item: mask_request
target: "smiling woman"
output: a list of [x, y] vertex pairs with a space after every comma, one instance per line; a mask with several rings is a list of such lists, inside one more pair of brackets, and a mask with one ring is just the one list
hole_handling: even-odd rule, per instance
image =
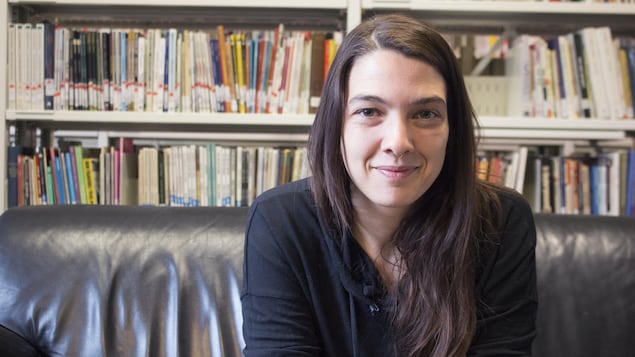
[[454, 54], [441, 35], [418, 21], [397, 14], [369, 18], [346, 36], [330, 68], [309, 140], [309, 159], [313, 177], [265, 192], [251, 207], [246, 232], [243, 296], [245, 356], [455, 356], [530, 355], [535, 329], [536, 300], [535, 261], [535, 229], [530, 207], [518, 194], [477, 180], [475, 170], [474, 114]]

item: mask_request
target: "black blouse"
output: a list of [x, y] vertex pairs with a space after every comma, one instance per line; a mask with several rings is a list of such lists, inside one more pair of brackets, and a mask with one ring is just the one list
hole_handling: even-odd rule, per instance
[[[384, 299], [385, 289], [371, 260], [350, 235], [341, 240], [333, 237], [322, 225], [312, 198], [307, 179], [273, 189], [261, 195], [251, 206], [246, 231], [242, 303], [244, 323], [243, 330], [246, 346], [244, 356], [394, 356], [393, 345], [387, 322], [388, 303]], [[530, 207], [520, 196], [501, 191], [499, 195], [504, 213], [498, 243], [481, 261], [476, 283], [476, 294], [479, 298], [476, 334], [471, 344], [468, 356], [529, 356], [534, 335], [537, 300], [535, 265], [535, 228]]]

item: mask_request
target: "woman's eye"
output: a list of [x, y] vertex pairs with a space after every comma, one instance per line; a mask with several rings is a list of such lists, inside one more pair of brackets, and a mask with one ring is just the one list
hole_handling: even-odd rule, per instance
[[355, 112], [358, 114], [362, 116], [363, 117], [372, 117], [377, 115], [378, 113], [379, 112], [375, 109], [369, 108], [364, 108], [357, 111]]
[[428, 110], [423, 110], [416, 113], [415, 117], [419, 119], [433, 119], [439, 117], [439, 116], [436, 112]]

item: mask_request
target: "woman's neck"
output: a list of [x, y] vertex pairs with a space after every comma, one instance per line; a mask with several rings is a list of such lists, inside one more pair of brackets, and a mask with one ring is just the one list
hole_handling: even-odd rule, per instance
[[372, 204], [368, 204], [368, 201], [362, 202], [357, 202], [353, 199], [354, 215], [354, 221], [352, 229], [353, 236], [373, 262], [379, 273], [386, 287], [390, 290], [396, 285], [402, 273], [399, 262], [400, 260], [400, 254], [395, 248], [392, 243], [392, 237], [401, 222], [405, 213], [405, 209], [401, 208], [395, 208], [383, 207]]

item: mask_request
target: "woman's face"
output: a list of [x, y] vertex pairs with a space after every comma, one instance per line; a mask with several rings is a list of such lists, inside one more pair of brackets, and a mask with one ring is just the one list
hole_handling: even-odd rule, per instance
[[443, 166], [449, 129], [447, 115], [446, 84], [441, 75], [431, 66], [424, 62], [407, 57], [393, 50], [379, 49], [359, 58], [351, 68], [341, 142], [344, 162], [353, 184], [351, 189], [353, 205], [366, 205], [406, 209], [427, 191], [438, 176]]

